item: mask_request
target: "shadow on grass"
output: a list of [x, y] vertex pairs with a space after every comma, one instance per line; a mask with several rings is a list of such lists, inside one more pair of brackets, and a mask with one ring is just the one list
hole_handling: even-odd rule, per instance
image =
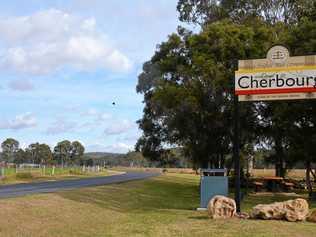
[[194, 210], [199, 205], [199, 197], [198, 184], [197, 180], [178, 177], [161, 176], [150, 180], [136, 181], [125, 183], [89, 188], [75, 190], [59, 193], [60, 196], [67, 199], [78, 202], [91, 204], [108, 209], [126, 213], [127, 212], [132, 212], [134, 213], [148, 211], [153, 211], [159, 209], [165, 211], [172, 209], [181, 210]]

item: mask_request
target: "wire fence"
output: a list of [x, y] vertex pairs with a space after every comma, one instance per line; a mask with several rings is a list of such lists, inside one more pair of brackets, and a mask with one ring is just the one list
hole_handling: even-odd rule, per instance
[[98, 166], [71, 166], [67, 167], [55, 166], [49, 166], [37, 164], [19, 164], [21, 165], [4, 166], [0, 167], [0, 178], [4, 179], [3, 178], [15, 176], [23, 176], [23, 174], [29, 174], [32, 176], [52, 176], [73, 175], [86, 175], [98, 173], [105, 172], [105, 168]]

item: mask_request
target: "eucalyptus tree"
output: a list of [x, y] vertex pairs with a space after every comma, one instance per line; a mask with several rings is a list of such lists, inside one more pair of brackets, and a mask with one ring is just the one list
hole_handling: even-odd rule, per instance
[[38, 146], [39, 148], [39, 143], [34, 143], [30, 144], [26, 150], [26, 151], [28, 154], [29, 158], [31, 162], [32, 163], [34, 164], [39, 163], [39, 151]]
[[294, 24], [301, 20], [304, 16], [310, 16], [314, 15], [313, 10], [315, 6], [315, 1], [307, 0], [179, 0], [177, 7], [180, 15], [179, 19], [182, 21], [202, 25], [207, 24], [228, 18], [237, 23], [250, 23], [255, 18], [260, 18], [270, 24], [275, 24], [278, 22], [282, 22], [288, 24]]
[[78, 141], [71, 142], [67, 140], [66, 140], [59, 142], [54, 148], [54, 157], [56, 161], [63, 165], [66, 164], [74, 164], [75, 162], [80, 160], [83, 156], [85, 149], [83, 145]]
[[53, 156], [50, 148], [47, 144], [33, 143], [34, 144], [30, 144], [28, 148], [27, 147], [26, 152], [30, 158], [31, 162], [35, 164], [50, 164], [53, 160]]
[[[188, 156], [199, 166], [210, 162], [218, 165], [226, 155], [231, 152], [232, 140], [232, 101], [234, 72], [237, 68], [237, 59], [245, 59], [264, 58], [268, 49], [274, 44], [283, 44], [287, 46], [293, 55], [313, 54], [316, 50], [315, 40], [316, 36], [316, 1], [302, 0], [241, 0], [237, 1], [225, 0], [179, 0], [178, 7], [181, 21], [200, 25], [200, 32], [193, 33], [180, 27], [177, 33], [170, 36], [167, 42], [161, 43], [151, 60], [145, 63], [137, 84], [137, 92], [143, 94], [145, 106], [143, 118], [138, 122], [143, 134], [136, 146], [144, 155], [153, 159], [162, 159], [165, 148], [173, 145], [182, 147]], [[314, 138], [311, 134], [306, 131], [306, 124], [314, 126], [314, 114], [306, 116], [314, 107], [313, 103], [291, 102], [246, 103], [242, 105], [241, 119], [242, 141], [241, 145], [265, 142], [272, 151], [271, 157], [276, 165], [277, 175], [283, 176], [286, 169], [291, 167], [297, 161], [304, 161], [307, 167], [314, 159], [315, 155], [312, 150], [300, 156], [293, 151], [303, 152], [305, 148], [301, 141]], [[313, 147], [312, 140], [308, 146]], [[308, 118], [308, 122], [301, 123]], [[303, 111], [298, 114], [294, 111]]]
[[[208, 25], [225, 19], [229, 19], [233, 22], [251, 27], [255, 27], [256, 22], [260, 21], [273, 28], [273, 37], [272, 41], [267, 41], [271, 46], [276, 43], [285, 45], [289, 48], [292, 55], [304, 55], [315, 54], [316, 48], [315, 38], [316, 36], [315, 28], [316, 12], [316, 1], [304, 0], [240, 0], [236, 1], [226, 0], [179, 0], [178, 5], [178, 9], [181, 21], [193, 24], [197, 24], [204, 28]], [[305, 146], [300, 141], [294, 142], [299, 136], [311, 140], [311, 135], [302, 128], [295, 126], [307, 117], [302, 115], [311, 110], [309, 102], [293, 102], [277, 102], [257, 103], [258, 113], [257, 121], [260, 126], [258, 130], [259, 140], [266, 142], [273, 152], [270, 157], [276, 166], [276, 174], [284, 177], [286, 169], [291, 167], [295, 161], [302, 161], [307, 164], [316, 155], [309, 152], [308, 159], [305, 153], [293, 160], [293, 146], [302, 153], [305, 149], [298, 149], [298, 146]], [[309, 116], [309, 124], [313, 124], [313, 118]], [[302, 111], [300, 114], [294, 111]], [[295, 127], [295, 133], [291, 132]]]
[[27, 157], [26, 152], [22, 149], [18, 149], [15, 155], [14, 162], [16, 164], [28, 163], [27, 162]]
[[58, 142], [56, 146], [54, 148], [54, 156], [57, 161], [63, 166], [69, 162], [71, 158], [72, 146], [71, 142], [67, 140], [63, 140], [65, 141]]
[[40, 144], [38, 148], [39, 150], [39, 158], [40, 164], [47, 165], [52, 163], [53, 161], [53, 154], [49, 145], [45, 144]]
[[75, 141], [71, 143], [71, 163], [73, 163], [77, 161], [80, 161], [80, 158], [81, 160], [84, 154], [85, 149], [83, 145], [78, 141]]
[[[143, 131], [143, 135], [137, 143], [137, 148], [147, 154], [159, 158], [164, 147], [171, 145], [182, 146], [187, 156], [192, 158], [197, 167], [210, 165], [214, 167], [223, 166], [226, 156], [231, 153], [232, 145], [232, 132], [233, 117], [232, 108], [234, 72], [237, 68], [238, 59], [262, 57], [273, 39], [273, 30], [263, 23], [257, 20], [255, 28], [233, 23], [228, 19], [203, 26], [201, 32], [195, 34], [182, 28], [178, 28], [178, 33], [170, 36], [167, 42], [161, 43], [152, 59], [144, 64], [143, 71], [140, 75], [137, 87], [138, 92], [144, 94], [145, 108], [143, 118], [139, 122], [140, 127]], [[242, 108], [243, 119], [241, 125], [243, 129], [242, 144], [254, 139], [256, 125], [256, 107], [252, 104], [245, 104]]]
[[16, 140], [12, 138], [7, 138], [6, 140], [2, 142], [1, 146], [2, 150], [2, 156], [5, 162], [13, 162], [14, 158], [15, 158], [15, 154], [16, 154], [19, 148], [19, 142]]

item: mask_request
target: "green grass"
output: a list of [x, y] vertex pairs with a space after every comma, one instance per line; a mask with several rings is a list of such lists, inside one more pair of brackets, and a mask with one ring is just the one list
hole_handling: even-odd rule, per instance
[[[250, 237], [254, 236], [267, 237], [275, 236], [280, 237], [316, 237], [316, 223], [291, 223], [283, 221], [240, 220], [236, 219], [224, 220], [212, 220], [208, 218], [205, 212], [194, 211], [199, 204], [198, 186], [199, 176], [179, 174], [168, 174], [148, 180], [140, 181], [60, 192], [54, 194], [36, 195], [0, 201], [1, 216], [0, 221], [0, 236], [61, 236], [65, 237], [70, 236], [151, 236], [155, 237], [182, 236], [199, 236]], [[292, 197], [276, 196], [255, 196], [247, 197], [243, 203], [243, 211], [249, 211], [251, 207], [259, 203], [267, 203], [288, 199]], [[314, 203], [311, 208], [316, 208]]]
[[80, 167], [62, 168], [55, 168], [54, 175], [51, 167], [46, 167], [45, 169], [41, 168], [28, 168], [21, 170], [19, 170], [17, 174], [15, 168], [5, 168], [5, 177], [0, 180], [0, 185], [2, 184], [25, 183], [29, 182], [44, 181], [49, 181], [67, 179], [82, 178], [86, 177], [103, 176], [114, 174], [114, 173], [108, 170], [102, 170], [99, 172], [82, 172], [82, 169]]

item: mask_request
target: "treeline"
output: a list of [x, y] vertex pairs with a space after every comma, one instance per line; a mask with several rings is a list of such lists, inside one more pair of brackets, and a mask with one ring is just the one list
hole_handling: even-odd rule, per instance
[[192, 164], [189, 159], [183, 156], [180, 149], [172, 149], [172, 155], [170, 155], [169, 159], [164, 159], [160, 161], [153, 161], [144, 157], [142, 153], [138, 152], [129, 152], [126, 154], [101, 153], [100, 152], [92, 153], [86, 153], [83, 158], [86, 164], [91, 166], [96, 165], [111, 167], [121, 166], [128, 167], [155, 167], [178, 168], [191, 168]]
[[71, 142], [66, 140], [60, 142], [51, 150], [50, 146], [46, 144], [35, 143], [31, 144], [25, 149], [20, 148], [20, 143], [16, 140], [12, 138], [9, 138], [4, 141], [1, 144], [2, 151], [1, 156], [1, 161], [5, 163], [9, 163], [20, 164], [25, 163], [34, 164], [49, 165], [56, 164], [64, 166], [78, 164], [84, 164], [83, 157], [85, 149], [83, 145], [78, 141]]
[[[231, 167], [231, 156], [233, 148], [234, 126], [234, 83], [235, 73], [238, 69], [238, 60], [265, 58], [268, 50], [275, 44], [286, 46], [293, 56], [316, 54], [316, 2], [307, 0], [297, 1], [283, 0], [233, 1], [219, 0], [221, 1], [179, 0], [177, 8], [180, 16], [180, 21], [191, 26], [187, 28], [179, 26], [177, 31], [169, 36], [168, 40], [160, 44], [151, 59], [143, 64], [143, 71], [139, 76], [136, 92], [143, 94], [145, 107], [142, 120], [137, 121], [143, 133], [135, 148], [150, 160], [159, 161], [169, 157], [164, 147], [174, 146], [183, 148], [185, 156], [191, 160], [195, 168], [204, 167]], [[316, 179], [316, 103], [312, 100], [295, 101], [257, 102], [240, 103], [240, 143], [241, 157], [247, 159], [255, 156], [258, 150], [263, 151], [264, 160], [274, 165], [277, 176], [285, 176], [287, 171], [299, 163], [304, 165], [309, 193], [312, 193], [312, 178]]]

